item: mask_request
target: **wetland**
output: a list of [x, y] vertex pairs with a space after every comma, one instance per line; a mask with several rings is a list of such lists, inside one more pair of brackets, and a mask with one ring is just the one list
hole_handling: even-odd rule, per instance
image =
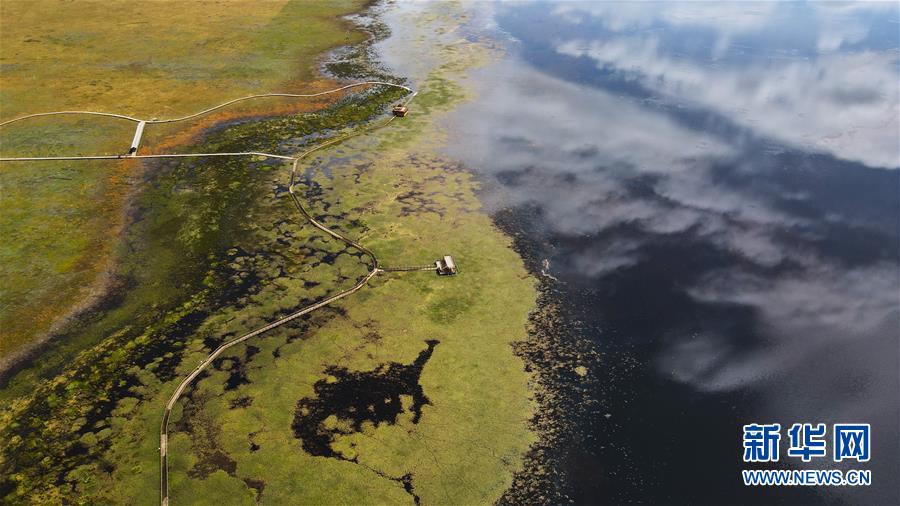
[[[480, 210], [473, 175], [437, 151], [446, 136], [436, 122], [468, 97], [460, 82], [465, 70], [483, 62], [489, 49], [474, 45], [465, 52], [430, 41], [421, 49], [439, 53], [443, 61], [416, 82], [415, 114], [316, 153], [302, 167], [308, 189], [303, 196], [317, 220], [358, 240], [395, 265], [423, 265], [451, 251], [467, 269], [455, 279], [424, 273], [384, 274], [352, 297], [228, 350], [194, 381], [173, 410], [168, 447], [170, 496], [175, 503], [334, 502], [442, 502], [451, 497], [468, 502], [493, 502], [508, 486], [534, 436], [527, 424], [533, 410], [528, 374], [511, 344], [525, 338], [527, 316], [534, 303], [534, 285], [507, 239]], [[365, 275], [368, 267], [359, 254], [298, 219], [287, 194], [290, 164], [266, 159], [209, 157], [147, 162], [128, 174], [133, 191], [125, 210], [111, 288], [100, 301], [67, 322], [41, 350], [39, 358], [25, 362], [4, 380], [0, 464], [4, 502], [152, 503], [159, 497], [158, 424], [167, 396], [194, 365], [221, 343], [347, 287]], [[280, 102], [277, 114], [256, 110], [224, 117], [210, 126], [158, 137], [148, 149], [202, 152], [258, 150], [291, 154], [324, 140], [353, 133], [381, 119], [404, 92], [373, 89], [296, 113]], [[372, 399], [373, 417], [354, 422], [340, 415], [335, 422], [353, 429], [328, 432], [334, 413], [345, 415], [352, 407], [341, 392], [360, 395], [376, 384], [385, 399]], [[424, 33], [451, 29], [466, 13], [453, 11], [413, 21], [409, 26]], [[343, 72], [372, 68], [365, 47], [356, 52], [361, 61]], [[331, 458], [314, 449], [324, 435], [330, 435], [326, 449], [346, 458]], [[304, 429], [295, 438], [299, 407]], [[341, 75], [358, 81], [368, 75]]]
[[[168, 443], [170, 497], [175, 504], [431, 503], [895, 504], [899, 498], [888, 477], [898, 475], [900, 279], [900, 230], [897, 9], [894, 4], [537, 2], [486, 3], [271, 2], [249, 13], [231, 3], [193, 25], [174, 22], [153, 54], [154, 31], [105, 21], [65, 6], [41, 25], [20, 3], [4, 2], [0, 13], [23, 21], [3, 34], [3, 118], [36, 109], [97, 108], [141, 115], [178, 116], [253, 91], [322, 91], [350, 81], [383, 80], [415, 88], [410, 115], [374, 130], [406, 92], [376, 87], [315, 101], [275, 100], [221, 111], [193, 125], [147, 131], [147, 153], [257, 151], [293, 156], [318, 143], [348, 137], [302, 161], [302, 200], [316, 220], [370, 248], [385, 266], [427, 265], [450, 253], [461, 267], [458, 276], [383, 271], [353, 295], [227, 350], [189, 386], [173, 409]], [[136, 162], [54, 162], [32, 167], [2, 163], [3, 276], [3, 358], [40, 342], [0, 378], [0, 496], [5, 503], [153, 504], [159, 500], [159, 420], [175, 386], [219, 345], [349, 287], [368, 274], [367, 258], [300, 219], [289, 197], [290, 164], [268, 158], [206, 158]], [[743, 423], [867, 421], [873, 426], [875, 486], [834, 489], [742, 487], [739, 478]], [[112, 122], [40, 122], [0, 132], [3, 155], [114, 152], [132, 131]], [[46, 77], [64, 67], [31, 68], [57, 50], [72, 60], [71, 90]], [[163, 8], [131, 3], [116, 14], [158, 26], [169, 20]], [[31, 74], [51, 84], [31, 96]], [[174, 18], [196, 17], [201, 1]], [[108, 31], [110, 49], [97, 38]]]

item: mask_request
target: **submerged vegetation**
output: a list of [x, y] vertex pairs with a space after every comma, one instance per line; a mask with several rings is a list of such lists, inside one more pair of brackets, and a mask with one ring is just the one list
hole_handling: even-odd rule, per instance
[[[361, 241], [389, 265], [420, 265], [451, 252], [464, 268], [455, 279], [427, 273], [383, 274], [351, 297], [228, 350], [190, 386], [173, 411], [169, 445], [171, 497], [177, 503], [310, 503], [493, 502], [509, 485], [533, 437], [526, 426], [532, 411], [527, 374], [510, 344], [523, 338], [527, 314], [534, 301], [534, 286], [506, 239], [479, 210], [472, 175], [437, 153], [443, 135], [435, 121], [466, 97], [458, 82], [462, 71], [480, 62], [478, 45], [468, 48], [424, 47], [439, 53], [445, 63], [431, 70], [420, 85], [411, 116], [324, 150], [304, 162], [307, 203], [318, 220]], [[304, 224], [286, 196], [290, 167], [276, 160], [241, 158], [199, 158], [148, 163], [131, 207], [113, 290], [96, 308], [74, 320], [35, 364], [14, 376], [0, 393], [6, 407], [0, 416], [0, 495], [4, 502], [111, 504], [153, 502], [158, 495], [158, 432], [162, 408], [177, 382], [218, 344], [353, 284], [367, 269], [357, 252]], [[321, 112], [237, 119], [217, 125], [178, 149], [191, 152], [256, 150], [291, 155], [310, 145], [366, 127], [403, 94], [399, 90], [374, 88], [345, 98]], [[434, 16], [413, 26], [424, 33], [451, 22]], [[366, 392], [366, 406], [346, 399], [355, 392]]]

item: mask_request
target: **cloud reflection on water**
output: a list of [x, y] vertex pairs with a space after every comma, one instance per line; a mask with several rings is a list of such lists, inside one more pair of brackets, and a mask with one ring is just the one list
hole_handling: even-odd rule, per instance
[[[747, 4], [566, 3], [561, 5], [500, 6], [494, 14], [497, 25], [514, 39], [510, 56], [478, 73], [479, 101], [458, 114], [454, 155], [499, 183], [484, 194], [488, 209], [536, 208], [536, 233], [556, 276], [571, 290], [594, 294], [585, 313], [594, 313], [619, 335], [646, 343], [649, 362], [664, 376], [704, 392], [755, 391], [762, 397], [761, 415], [783, 420], [870, 420], [884, 437], [880, 450], [895, 454], [875, 464], [889, 476], [897, 471], [898, 404], [900, 329], [900, 177], [900, 131], [898, 125], [898, 52], [896, 38], [884, 40], [871, 16], [896, 16], [896, 6]], [[768, 36], [792, 25], [794, 33]], [[805, 21], [792, 8], [813, 15]]]
[[[867, 47], [856, 51], [839, 52], [840, 47], [862, 41], [868, 33], [868, 18], [859, 14], [897, 14], [895, 4], [875, 3], [845, 7], [810, 4], [813, 21], [798, 19], [796, 25], [784, 28], [801, 31], [810, 25], [817, 27], [815, 53], [787, 47], [757, 52], [752, 48], [745, 49], [733, 39], [738, 35], [762, 31], [772, 19], [794, 18], [790, 15], [778, 16], [785, 8], [776, 4], [632, 4], [621, 11], [618, 3], [574, 3], [558, 7], [555, 12], [574, 20], [586, 14], [594, 17], [611, 31], [596, 39], [560, 37], [555, 49], [562, 55], [591, 58], [599, 67], [623, 73], [646, 87], [675, 100], [700, 103], [730, 117], [734, 122], [807, 150], [818, 150], [875, 167], [897, 168], [900, 163], [897, 147], [900, 74], [897, 49], [876, 52]], [[666, 51], [668, 40], [656, 30], [633, 30], [637, 25], [651, 27], [662, 20], [669, 25], [716, 30], [711, 49], [698, 55]], [[742, 55], [729, 58], [732, 51]], [[733, 59], [741, 65], [728, 63]]]
[[560, 44], [557, 49], [563, 55], [592, 58], [599, 65], [635, 73], [634, 79], [650, 89], [673, 98], [696, 102], [722, 113], [741, 125], [808, 151], [820, 151], [875, 167], [895, 168], [900, 164], [896, 147], [898, 129], [897, 56], [892, 54], [869, 53], [824, 56], [813, 61], [793, 61], [771, 69], [765, 67], [723, 68], [695, 64], [662, 56], [658, 51], [660, 40], [650, 37], [630, 37], [612, 42], [573, 40]]

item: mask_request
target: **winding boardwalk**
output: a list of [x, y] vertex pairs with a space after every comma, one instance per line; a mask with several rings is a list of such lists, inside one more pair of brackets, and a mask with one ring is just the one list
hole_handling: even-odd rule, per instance
[[289, 94], [275, 93], [254, 95], [233, 100], [184, 117], [162, 120], [155, 119], [145, 120], [117, 114], [91, 111], [61, 111], [26, 115], [0, 123], [0, 127], [19, 121], [42, 116], [79, 114], [112, 117], [137, 122], [138, 128], [129, 154], [119, 155], [35, 157], [0, 158], [0, 161], [16, 162], [62, 160], [152, 159], [157, 158], [207, 157], [222, 156], [260, 156], [292, 162], [290, 175], [289, 194], [301, 216], [319, 230], [361, 252], [371, 261], [367, 274], [351, 287], [292, 313], [268, 324], [222, 344], [213, 351], [186, 377], [182, 380], [165, 405], [160, 428], [160, 502], [162, 506], [169, 506], [168, 463], [168, 425], [172, 410], [188, 386], [218, 357], [228, 349], [234, 346], [359, 291], [378, 273], [389, 272], [434, 271], [432, 266], [382, 268], [373, 251], [338, 232], [330, 229], [315, 219], [302, 204], [294, 189], [299, 163], [312, 153], [351, 138], [386, 126], [397, 117], [392, 116], [380, 123], [319, 144], [295, 156], [289, 156], [258, 152], [204, 153], [136, 155], [140, 135], [145, 124], [173, 123], [195, 118], [235, 103], [256, 98], [275, 97], [305, 98], [319, 96], [365, 85], [379, 85], [401, 88], [412, 94], [402, 103], [407, 106], [418, 93], [408, 87], [391, 83], [371, 81], [353, 84], [314, 94]]
[[322, 96], [361, 86], [370, 86], [379, 85], [400, 88], [412, 93], [413, 89], [402, 85], [378, 81], [364, 81], [321, 92], [310, 94], [299, 94], [277, 93], [256, 94], [231, 100], [190, 115], [167, 119], [141, 119], [125, 115], [113, 113], [90, 111], [56, 111], [24, 115], [0, 122], [0, 127], [16, 122], [37, 117], [60, 115], [90, 115], [111, 117], [131, 121], [137, 123], [143, 122], [147, 124], [158, 124], [178, 122], [198, 117], [223, 108], [236, 103], [253, 99], [272, 97], [301, 98], [310, 98]]

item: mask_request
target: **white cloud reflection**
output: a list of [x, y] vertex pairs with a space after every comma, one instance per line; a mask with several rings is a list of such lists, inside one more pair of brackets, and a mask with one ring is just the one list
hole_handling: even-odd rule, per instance
[[607, 40], [567, 40], [559, 43], [557, 50], [564, 55], [590, 57], [600, 66], [630, 74], [644, 86], [675, 100], [701, 105], [724, 115], [739, 125], [752, 129], [759, 135], [774, 138], [805, 150], [824, 152], [874, 167], [895, 168], [900, 166], [898, 147], [900, 104], [898, 100], [897, 52], [865, 52], [845, 54], [825, 54], [811, 60], [792, 56], [775, 64], [770, 60], [739, 67], [696, 62], [663, 54], [658, 36], [629, 36]]
[[869, 32], [869, 26], [860, 15], [873, 15], [880, 16], [891, 15], [896, 16], [898, 12], [898, 6], [896, 2], [867, 1], [869, 2], [814, 2], [809, 4], [813, 10], [819, 23], [820, 28], [817, 40], [817, 49], [822, 52], [836, 51], [847, 44], [852, 44], [863, 40]]
[[[718, 304], [728, 303], [754, 307], [759, 311], [759, 331], [769, 337], [772, 345], [736, 356], [731, 351], [724, 336], [708, 334], [682, 341], [676, 340], [661, 362], [661, 369], [674, 373], [678, 379], [711, 391], [729, 390], [772, 380], [813, 357], [823, 361], [819, 351], [841, 349], [846, 353], [823, 362], [847, 360], [849, 354], [865, 353], [873, 341], [878, 341], [891, 324], [900, 321], [900, 294], [897, 290], [900, 273], [896, 264], [883, 263], [847, 270], [837, 270], [826, 264], [810, 264], [804, 273], [765, 278], [734, 270], [712, 272], [688, 292], [699, 301]], [[881, 376], [885, 383], [897, 373], [888, 369], [866, 371], [873, 379]], [[889, 363], [897, 357], [885, 357]]]
[[[684, 127], [666, 115], [597, 88], [562, 81], [510, 60], [491, 66], [480, 102], [462, 112], [459, 130], [465, 132], [464, 152], [453, 153], [473, 166], [501, 178], [512, 190], [484, 195], [489, 212], [503, 207], [536, 204], [542, 208], [545, 223], [554, 233], [571, 236], [598, 234], [622, 225], [632, 225], [652, 234], [674, 234], [693, 228], [702, 237], [762, 265], [773, 265], [782, 259], [782, 248], [769, 237], [775, 228], [803, 223], [803, 219], [780, 212], [760, 197], [714, 182], [709, 170], [716, 162], [737, 160], [739, 150], [710, 135]], [[643, 177], [650, 177], [655, 198], [636, 198], [630, 188]], [[596, 266], [626, 266], [630, 262], [598, 260], [603, 254], [593, 255]], [[593, 277], [611, 272], [607, 267], [578, 271], [582, 275]], [[475, 114], [487, 120], [474, 122], [463, 119]], [[604, 247], [618, 252], [622, 246], [613, 244]], [[575, 262], [573, 266], [587, 266], [589, 262]], [[492, 84], [505, 83], [502, 88]]]
[[769, 21], [769, 17], [776, 7], [776, 2], [585, 2], [567, 2], [557, 5], [553, 10], [553, 14], [562, 17], [575, 25], [586, 21], [585, 16], [590, 16], [592, 21], [614, 31], [620, 31], [647, 28], [660, 21], [665, 21], [668, 25], [707, 27], [714, 28], [726, 37], [759, 29]]
[[[841, 49], [866, 38], [868, 26], [851, 23], [811, 32], [809, 44], [819, 53], [805, 58], [787, 47], [768, 58], [749, 58], [743, 66], [716, 60], [744, 34], [763, 29], [779, 4], [597, 3], [561, 4], [552, 12], [568, 21], [529, 41], [527, 30], [501, 24], [526, 49], [475, 74], [480, 99], [457, 114], [451, 153], [500, 186], [483, 194], [489, 211], [518, 206], [539, 209], [536, 236], [548, 238], [553, 274], [568, 283], [598, 288], [597, 312], [616, 320], [603, 305], [635, 304], [642, 295], [672, 294], [671, 304], [690, 308], [688, 322], [666, 313], [668, 301], [649, 307], [638, 329], [616, 328], [617, 333], [638, 340], [663, 339], [664, 347], [652, 359], [663, 375], [704, 392], [754, 392], [762, 395], [764, 416], [822, 420], [869, 420], [884, 432], [897, 431], [898, 329], [900, 322], [900, 268], [895, 258], [876, 252], [897, 250], [897, 199], [888, 192], [873, 196], [843, 188], [843, 182], [869, 178], [896, 186], [898, 165], [898, 51]], [[716, 32], [708, 62], [672, 54], [658, 19], [669, 25], [702, 26]], [[650, 90], [652, 99], [634, 95], [604, 80], [610, 73]], [[815, 15], [832, 20], [854, 16], [853, 8], [814, 4]], [[671, 256], [695, 253], [710, 256], [696, 262], [672, 261]], [[615, 33], [584, 38], [597, 23]], [[528, 60], [530, 54], [545, 57], [548, 50], [560, 59]], [[669, 271], [681, 267], [694, 270], [683, 276]], [[727, 123], [739, 126], [724, 132], [715, 125]], [[636, 293], [635, 300], [618, 298], [622, 292]], [[600, 67], [585, 79], [583, 67]], [[593, 66], [568, 56], [591, 58]], [[707, 121], [706, 114], [726, 121]], [[874, 202], [872, 214], [862, 212]]]

